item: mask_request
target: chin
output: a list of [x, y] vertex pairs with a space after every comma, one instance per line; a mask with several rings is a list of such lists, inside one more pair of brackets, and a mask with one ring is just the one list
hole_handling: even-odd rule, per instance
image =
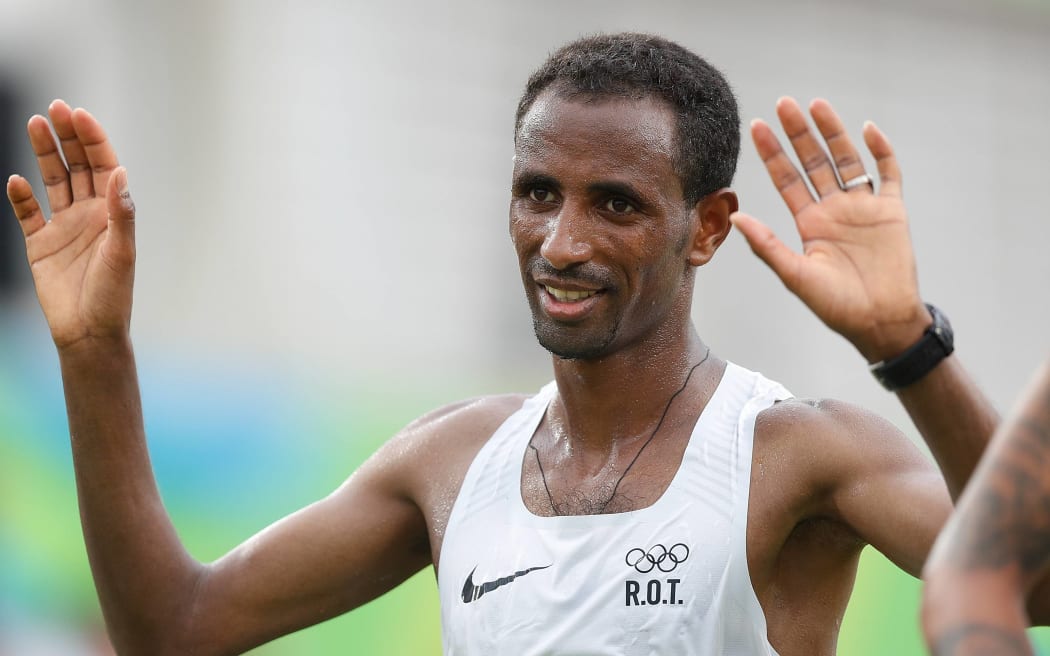
[[563, 327], [534, 321], [534, 331], [539, 344], [553, 355], [559, 358], [569, 360], [596, 360], [606, 356], [611, 352], [611, 345], [616, 333], [615, 328], [602, 335], [568, 335], [569, 330]]

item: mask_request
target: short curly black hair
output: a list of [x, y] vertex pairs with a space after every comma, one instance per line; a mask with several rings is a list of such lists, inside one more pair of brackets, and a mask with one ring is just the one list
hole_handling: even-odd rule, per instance
[[654, 35], [635, 33], [622, 33], [581, 38], [560, 48], [530, 77], [518, 105], [515, 123], [515, 136], [519, 133], [523, 118], [541, 92], [553, 86], [559, 94], [569, 97], [595, 95], [661, 98], [676, 114], [678, 152], [674, 166], [681, 180], [685, 200], [690, 206], [712, 191], [730, 186], [735, 171], [740, 145], [740, 123], [736, 98], [723, 75], [702, 58], [676, 43]]

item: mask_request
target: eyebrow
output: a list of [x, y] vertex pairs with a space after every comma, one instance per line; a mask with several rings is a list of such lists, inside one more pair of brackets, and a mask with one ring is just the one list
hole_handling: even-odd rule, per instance
[[[625, 182], [613, 180], [593, 182], [587, 186], [587, 191], [590, 195], [607, 197], [612, 196], [624, 197], [640, 208], [648, 207], [650, 203], [649, 198], [632, 185]], [[511, 187], [512, 193], [521, 195], [534, 188], [541, 187], [558, 192], [562, 191], [563, 186], [555, 177], [533, 170], [525, 170], [513, 177]]]
[[519, 190], [536, 187], [545, 187], [554, 190], [558, 190], [562, 187], [554, 177], [544, 174], [526, 171], [512, 177], [512, 186], [514, 190]]
[[613, 196], [622, 196], [640, 202], [643, 200], [642, 195], [632, 186], [622, 182], [612, 181], [596, 182], [587, 186], [589, 192]]
[[[635, 187], [624, 182], [612, 181], [603, 181], [590, 184], [587, 188], [588, 192], [596, 194], [617, 195], [633, 198], [641, 198], [641, 195]], [[513, 177], [512, 183], [515, 188], [543, 186], [556, 190], [561, 188], [561, 184], [552, 176], [536, 172], [525, 171]]]

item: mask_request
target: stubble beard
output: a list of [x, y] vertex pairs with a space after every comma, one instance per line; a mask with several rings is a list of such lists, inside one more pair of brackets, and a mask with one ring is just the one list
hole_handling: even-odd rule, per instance
[[[560, 323], [544, 313], [539, 296], [543, 292], [537, 288], [530, 294], [529, 287], [535, 285], [533, 281], [541, 274], [588, 283], [592, 287], [604, 290], [608, 294], [617, 287], [610, 275], [590, 264], [577, 265], [568, 270], [557, 270], [543, 259], [534, 259], [527, 268], [529, 275], [523, 275], [526, 288], [526, 297], [532, 314], [534, 333], [539, 344], [557, 358], [579, 360], [594, 360], [608, 355], [619, 332], [622, 316], [618, 314], [607, 318], [601, 325], [591, 326]], [[590, 317], [587, 322], [601, 319], [598, 317]]]
[[541, 315], [539, 309], [534, 307], [533, 316], [534, 333], [540, 345], [556, 357], [573, 360], [594, 360], [608, 355], [619, 328], [619, 320], [611, 323], [602, 331], [595, 334], [589, 332], [578, 336], [568, 334], [573, 327], [562, 326]]

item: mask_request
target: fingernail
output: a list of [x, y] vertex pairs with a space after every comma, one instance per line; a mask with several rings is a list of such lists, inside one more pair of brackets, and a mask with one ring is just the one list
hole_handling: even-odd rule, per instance
[[118, 191], [122, 197], [128, 197], [128, 185], [127, 172], [125, 168], [120, 168], [118, 174]]

